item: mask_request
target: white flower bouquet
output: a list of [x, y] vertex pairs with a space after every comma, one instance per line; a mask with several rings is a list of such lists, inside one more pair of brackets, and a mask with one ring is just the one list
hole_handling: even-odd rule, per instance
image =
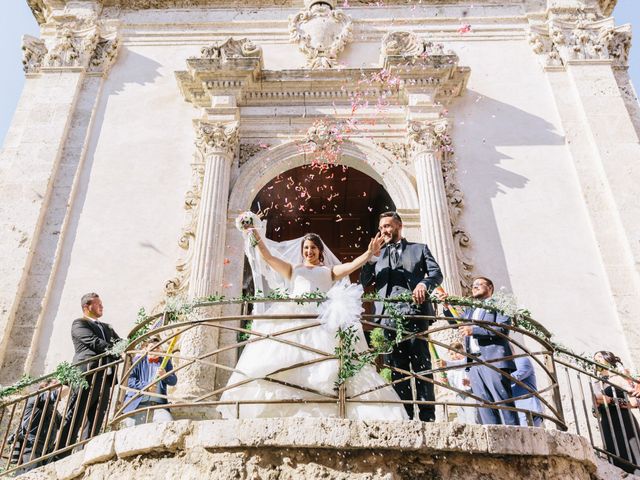
[[237, 229], [243, 233], [243, 235], [248, 235], [251, 246], [255, 247], [259, 242], [255, 236], [250, 230], [255, 228], [259, 225], [260, 220], [258, 216], [252, 212], [246, 211], [239, 215], [236, 219], [235, 224]]

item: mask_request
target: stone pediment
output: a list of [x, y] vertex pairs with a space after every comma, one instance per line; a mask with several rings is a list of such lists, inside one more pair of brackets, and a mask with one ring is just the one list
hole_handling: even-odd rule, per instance
[[[241, 43], [250, 44], [248, 40], [228, 40], [221, 45], [203, 48], [201, 57], [187, 59], [187, 71], [175, 72], [181, 90], [186, 100], [200, 107], [210, 107], [214, 96], [234, 94], [238, 105], [261, 105], [277, 103], [290, 105], [350, 101], [362, 77], [372, 78], [384, 68], [398, 78], [398, 91], [387, 99], [392, 103], [405, 104], [410, 93], [426, 94], [433, 102], [446, 104], [463, 92], [470, 74], [469, 68], [458, 66], [458, 57], [453, 53], [404, 32], [394, 32], [386, 37], [383, 42], [380, 68], [334, 69], [314, 70], [304, 69], [282, 70], [262, 70], [262, 50], [254, 45], [244, 51], [237, 46]], [[366, 90], [365, 95], [375, 98], [380, 94], [381, 85], [373, 81]], [[235, 45], [236, 55], [225, 54], [223, 45]], [[400, 37], [412, 44], [411, 49], [406, 49], [406, 43], [391, 41]], [[210, 54], [210, 49], [223, 49], [218, 53]]]

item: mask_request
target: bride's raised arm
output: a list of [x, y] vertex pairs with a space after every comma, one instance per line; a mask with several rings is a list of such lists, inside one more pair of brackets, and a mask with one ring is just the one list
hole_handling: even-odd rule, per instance
[[250, 230], [257, 243], [257, 247], [262, 257], [267, 264], [287, 280], [291, 278], [293, 268], [291, 264], [279, 258], [272, 255], [268, 248], [262, 240], [256, 228]]
[[332, 271], [332, 277], [334, 280], [338, 280], [350, 274], [362, 266], [374, 255], [379, 255], [381, 249], [385, 242], [379, 231], [374, 238], [372, 238], [366, 251], [362, 254], [350, 262], [333, 266]]

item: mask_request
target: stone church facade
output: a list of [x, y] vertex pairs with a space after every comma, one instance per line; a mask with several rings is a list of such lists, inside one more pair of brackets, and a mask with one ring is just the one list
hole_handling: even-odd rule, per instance
[[[267, 191], [295, 170], [322, 161], [356, 170], [359, 180], [327, 178], [323, 185], [342, 192], [343, 210], [329, 214], [298, 211], [282, 228], [291, 234], [299, 224], [311, 230], [320, 228], [349, 255], [364, 247], [360, 227], [390, 204], [403, 215], [407, 239], [427, 242], [444, 271], [447, 291], [464, 294], [473, 275], [486, 275], [515, 295], [560, 341], [577, 351], [614, 350], [630, 365], [640, 365], [640, 326], [635, 315], [640, 309], [640, 206], [636, 198], [640, 182], [640, 108], [626, 71], [631, 39], [629, 26], [617, 26], [610, 16], [616, 0], [386, 1], [287, 0], [234, 2], [221, 0], [27, 0], [41, 26], [41, 37], [23, 39], [25, 86], [0, 158], [1, 235], [0, 240], [0, 356], [3, 384], [24, 372], [41, 373], [71, 357], [70, 323], [80, 312], [80, 295], [97, 290], [105, 303], [105, 317], [122, 336], [132, 328], [139, 307], [154, 308], [167, 297], [240, 296], [245, 276], [241, 238], [233, 223], [238, 214], [269, 198]], [[282, 212], [295, 196], [272, 201], [272, 217], [277, 221], [276, 204], [282, 200]], [[312, 194], [321, 203], [330, 204], [334, 193]], [[372, 187], [385, 201], [367, 204]], [[198, 340], [223, 344], [225, 337]]]

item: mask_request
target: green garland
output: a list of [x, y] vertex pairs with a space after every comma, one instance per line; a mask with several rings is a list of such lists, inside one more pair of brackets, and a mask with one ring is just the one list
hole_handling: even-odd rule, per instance
[[35, 378], [25, 374], [13, 385], [0, 389], [0, 400], [9, 396], [20, 393], [24, 389], [30, 386], [49, 379], [55, 379], [64, 385], [67, 385], [72, 388], [88, 388], [88, 383], [84, 377], [82, 371], [65, 360], [57, 366], [53, 373], [39, 378]]
[[[375, 293], [363, 295], [363, 299], [383, 302], [387, 313], [396, 322], [396, 332], [395, 343], [386, 339], [382, 329], [374, 329], [371, 335], [373, 350], [358, 355], [353, 345], [354, 333], [348, 330], [337, 334], [342, 336], [343, 347], [335, 354], [347, 365], [336, 383], [341, 384], [382, 353], [386, 353], [406, 335], [405, 316], [399, 312], [395, 304], [412, 302], [412, 294], [408, 293], [391, 298], [384, 298]], [[542, 328], [530, 318], [530, 312], [525, 309], [513, 309], [511, 305], [507, 305], [493, 299], [482, 301], [467, 297], [449, 296], [445, 303], [432, 296], [429, 300], [434, 303], [485, 309], [512, 317], [515, 325], [550, 343], [556, 350], [558, 355], [564, 356], [581, 365], [587, 371], [592, 371], [596, 368], [593, 363], [559, 344], [552, 341], [550, 333]], [[227, 298], [221, 295], [212, 295], [187, 302], [176, 298], [165, 306], [165, 325], [179, 321], [180, 317], [191, 314], [195, 308], [209, 304], [265, 301], [274, 300], [292, 300], [299, 304], [312, 300], [319, 303], [327, 299], [326, 294], [319, 292], [310, 292], [298, 297], [291, 297], [286, 290], [276, 289], [266, 295], [260, 291], [253, 295], [245, 295], [235, 298]], [[52, 374], [38, 378], [31, 377], [26, 374], [14, 384], [0, 389], [0, 399], [20, 392], [25, 388], [49, 378], [55, 378], [74, 387], [85, 387], [86, 381], [79, 370], [66, 362], [62, 362]], [[150, 317], [142, 306], [137, 313], [135, 325], [139, 326], [133, 334], [112, 346], [108, 353], [118, 356], [135, 340], [151, 331]], [[243, 340], [249, 339], [250, 334], [242, 333], [238, 336]], [[383, 370], [380, 374], [390, 376], [390, 372]], [[374, 334], [380, 337], [376, 344], [374, 340]]]

